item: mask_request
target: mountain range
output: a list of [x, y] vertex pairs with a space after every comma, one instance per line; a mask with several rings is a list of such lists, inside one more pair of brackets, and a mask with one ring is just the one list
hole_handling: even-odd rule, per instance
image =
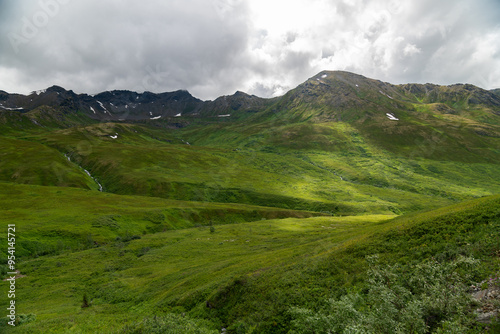
[[[393, 111], [399, 108], [408, 107], [408, 103], [444, 104], [436, 107], [444, 113], [452, 114], [457, 112], [456, 108], [472, 108], [480, 106], [491, 108], [498, 114], [500, 106], [500, 89], [488, 91], [469, 84], [458, 84], [447, 86], [442, 86], [431, 84], [414, 84], [394, 85], [347, 72], [332, 71], [324, 71], [313, 77], [281, 97], [267, 99], [237, 91], [234, 95], [220, 97], [213, 101], [202, 101], [192, 96], [188, 91], [180, 90], [173, 92], [155, 94], [150, 92], [139, 93], [123, 90], [106, 91], [95, 95], [77, 94], [58, 86], [53, 86], [43, 90], [33, 92], [29, 95], [11, 94], [0, 90], [0, 108], [4, 110], [14, 110], [24, 113], [35, 111], [42, 106], [82, 113], [92, 119], [109, 121], [146, 120], [187, 116], [223, 116], [231, 114], [238, 115], [244, 112], [261, 112], [271, 107], [276, 112], [286, 110], [299, 103], [325, 104], [331, 113], [328, 117], [335, 117], [335, 111], [357, 108], [370, 108], [381, 111]], [[383, 103], [390, 103], [386, 107]]]

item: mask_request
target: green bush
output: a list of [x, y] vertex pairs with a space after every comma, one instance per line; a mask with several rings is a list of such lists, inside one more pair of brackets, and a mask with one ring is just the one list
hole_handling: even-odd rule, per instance
[[472, 258], [461, 257], [451, 262], [440, 263], [432, 259], [414, 266], [381, 266], [377, 264], [376, 257], [369, 257], [370, 267], [368, 274], [368, 288], [363, 292], [352, 292], [342, 296], [339, 300], [330, 299], [325, 307], [318, 312], [300, 308], [292, 308], [291, 313], [293, 317], [291, 334], [320, 333], [426, 333], [430, 332], [451, 333], [463, 333], [471, 319], [470, 307], [472, 302], [471, 296], [467, 292], [467, 276], [459, 274], [460, 269], [469, 269], [478, 262]]
[[36, 319], [36, 315], [31, 313], [27, 314], [18, 314], [16, 317], [16, 326], [17, 326], [31, 322], [35, 321]]
[[151, 211], [145, 214], [144, 219], [156, 224], [160, 224], [164, 222], [166, 218], [162, 211], [161, 210], [157, 210], [155, 211]]
[[177, 334], [181, 333], [186, 334], [219, 334], [218, 330], [211, 328], [212, 326], [208, 321], [192, 319], [184, 316], [173, 314], [169, 314], [160, 317], [156, 316], [146, 318], [137, 324], [133, 325], [127, 325], [121, 330], [120, 334]]

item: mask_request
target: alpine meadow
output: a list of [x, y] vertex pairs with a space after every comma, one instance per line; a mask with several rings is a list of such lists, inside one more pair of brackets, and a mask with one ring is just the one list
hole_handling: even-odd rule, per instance
[[118, 90], [88, 96], [57, 86], [25, 95], [0, 92], [0, 202], [1, 310], [0, 333], [106, 333], [127, 334], [150, 333], [291, 333], [500, 333], [500, 92], [471, 85], [391, 84], [345, 71], [322, 71], [280, 97], [263, 98], [241, 92], [204, 102], [184, 90], [158, 94]]

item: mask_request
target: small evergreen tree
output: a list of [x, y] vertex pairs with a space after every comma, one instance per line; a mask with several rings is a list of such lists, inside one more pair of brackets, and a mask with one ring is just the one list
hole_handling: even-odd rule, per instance
[[210, 228], [210, 232], [213, 233], [215, 232], [215, 226], [214, 228], [213, 224], [211, 220], [209, 223]]
[[84, 293], [83, 298], [83, 302], [81, 308], [86, 308], [90, 306], [90, 304], [88, 300], [87, 293]]

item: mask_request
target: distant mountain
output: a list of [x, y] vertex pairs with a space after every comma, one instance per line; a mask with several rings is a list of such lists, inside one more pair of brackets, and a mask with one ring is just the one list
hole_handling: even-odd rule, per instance
[[460, 84], [445, 86], [430, 84], [412, 84], [394, 85], [355, 74], [341, 71], [323, 71], [288, 92], [284, 96], [268, 99], [246, 94], [239, 91], [232, 95], [219, 97], [213, 101], [203, 101], [194, 97], [188, 92], [184, 90], [157, 94], [149, 92], [139, 93], [123, 90], [107, 91], [96, 95], [76, 94], [61, 87], [55, 86], [26, 95], [10, 94], [0, 90], [0, 111], [27, 113], [36, 111], [29, 115], [31, 120], [36, 123], [43, 114], [46, 121], [52, 114], [61, 126], [63, 115], [97, 121], [154, 121], [162, 119], [173, 120], [181, 116], [202, 117], [237, 117], [261, 112], [264, 118], [271, 114], [279, 115], [288, 120], [300, 120], [311, 119], [318, 122], [329, 121], [361, 121], [374, 118], [389, 117], [398, 118], [397, 114], [405, 114], [415, 109], [415, 104], [429, 104], [437, 114], [457, 114], [466, 110], [477, 108], [487, 108], [491, 113], [500, 114], [500, 101], [499, 90], [488, 91], [469, 84]]
[[253, 112], [260, 111], [269, 104], [272, 99], [265, 99], [239, 92], [231, 96], [224, 96], [212, 101], [202, 101], [194, 97], [188, 92], [184, 90], [157, 94], [149, 92], [139, 93], [123, 90], [107, 91], [92, 96], [85, 94], [75, 94], [72, 90], [68, 91], [61, 87], [53, 86], [45, 90], [33, 92], [29, 95], [11, 94], [0, 90], [0, 111], [14, 111], [26, 113], [36, 109], [42, 106], [54, 108], [64, 111], [78, 112], [86, 115], [92, 119], [102, 121], [153, 120], [199, 114], [210, 116], [226, 116], [236, 111]]
[[402, 112], [414, 109], [414, 104], [430, 104], [439, 103], [444, 104], [440, 109], [446, 109], [450, 113], [456, 113], [458, 109], [481, 107], [491, 108], [497, 115], [500, 111], [500, 97], [493, 92], [485, 90], [469, 84], [464, 85], [460, 84], [445, 86], [430, 84], [414, 84], [394, 85], [348, 72], [336, 71], [323, 71], [287, 93], [277, 102], [273, 112], [286, 112], [289, 118], [292, 114], [299, 119], [305, 119], [316, 118], [320, 120], [357, 120], [376, 115], [383, 115]]
[[399, 91], [393, 85], [352, 73], [339, 71], [323, 71], [284, 95], [275, 106], [274, 112], [287, 113], [289, 117], [297, 119], [315, 119], [319, 121], [349, 121], [366, 117], [373, 113], [379, 113], [383, 115], [387, 112], [392, 112], [406, 106], [399, 101]]
[[441, 86], [430, 84], [421, 85], [417, 84], [408, 84], [397, 86], [403, 91], [405, 95], [415, 99], [415, 102], [432, 103], [441, 103], [466, 106], [475, 106], [480, 105], [494, 107], [500, 107], [500, 97], [492, 91], [488, 91], [469, 84], [458, 84], [447, 86]]
[[205, 115], [224, 117], [228, 117], [233, 113], [243, 111], [241, 112], [253, 113], [258, 112], [263, 110], [275, 102], [278, 99], [267, 99], [258, 97], [254, 95], [250, 95], [243, 92], [238, 91], [234, 94], [229, 96], [222, 96], [213, 101], [208, 101], [204, 103], [200, 109], [200, 114]]
[[195, 98], [186, 91], [179, 91], [167, 93], [156, 94], [148, 92], [138, 93], [127, 91], [117, 91], [105, 92], [92, 96], [85, 94], [76, 94], [72, 91], [68, 91], [58, 86], [53, 86], [45, 90], [34, 92], [27, 96], [15, 94], [0, 93], [0, 108], [6, 110], [17, 110], [23, 112], [28, 112], [41, 106], [45, 106], [83, 113], [96, 120], [123, 120], [156, 119], [174, 116], [185, 113], [190, 113], [200, 108], [202, 101]]
[[157, 94], [149, 92], [145, 92], [141, 94], [128, 91], [118, 91], [104, 92], [87, 98], [88, 104], [94, 114], [93, 117], [99, 113], [104, 113], [111, 117], [123, 120], [154, 119], [152, 120], [168, 117], [174, 117], [192, 113], [196, 111], [200, 108], [202, 101], [193, 97], [189, 92], [182, 90], [173, 92]]

